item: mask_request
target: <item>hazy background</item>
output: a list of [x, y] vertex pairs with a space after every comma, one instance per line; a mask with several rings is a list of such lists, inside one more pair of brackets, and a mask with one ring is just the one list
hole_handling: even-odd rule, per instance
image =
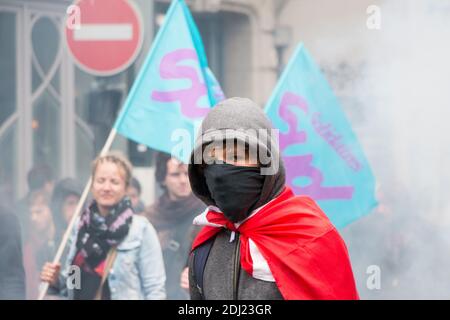
[[[364, 101], [364, 126], [358, 133], [361, 143], [371, 141], [370, 148], [366, 148], [366, 152], [378, 181], [379, 208], [371, 215], [346, 228], [343, 233], [348, 245], [357, 276], [359, 290], [362, 298], [380, 298], [385, 299], [450, 298], [450, 276], [447, 269], [450, 265], [449, 237], [450, 207], [449, 187], [450, 181], [450, 137], [448, 133], [450, 110], [450, 1], [385, 1], [380, 4], [382, 15], [381, 29], [377, 33], [377, 39], [368, 44], [366, 60], [360, 77], [361, 81], [354, 86], [354, 95]], [[369, 265], [378, 265], [381, 269], [381, 290], [367, 290], [365, 271]]]

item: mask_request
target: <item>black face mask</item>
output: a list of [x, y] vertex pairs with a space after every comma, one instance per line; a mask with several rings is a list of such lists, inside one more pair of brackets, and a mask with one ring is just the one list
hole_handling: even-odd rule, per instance
[[204, 170], [204, 174], [208, 188], [212, 198], [217, 206], [224, 214], [227, 219], [234, 223], [241, 221], [248, 217], [259, 199], [261, 194], [265, 178], [261, 173], [259, 167], [245, 167], [226, 164], [215, 164], [207, 166]]

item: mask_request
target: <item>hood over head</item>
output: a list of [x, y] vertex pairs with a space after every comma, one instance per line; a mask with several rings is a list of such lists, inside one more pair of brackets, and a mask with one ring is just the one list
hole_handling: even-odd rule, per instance
[[285, 172], [283, 163], [280, 156], [277, 131], [274, 131], [270, 121], [259, 106], [248, 98], [232, 98], [223, 101], [212, 109], [203, 121], [196, 140], [195, 147], [191, 155], [188, 171], [193, 193], [207, 205], [216, 205], [210, 194], [203, 172], [203, 167], [208, 164], [208, 159], [203, 157], [204, 149], [210, 145], [232, 140], [247, 144], [252, 152], [257, 152], [261, 168], [261, 172], [265, 177], [261, 194], [254, 208], [259, 208], [279, 195], [285, 187]]

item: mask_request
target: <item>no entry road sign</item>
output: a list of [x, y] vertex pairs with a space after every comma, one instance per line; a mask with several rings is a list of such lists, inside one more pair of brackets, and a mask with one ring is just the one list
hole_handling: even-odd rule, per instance
[[74, 3], [77, 9], [76, 12], [79, 16], [77, 25], [66, 23], [65, 31], [68, 48], [79, 67], [87, 72], [97, 75], [104, 76], [108, 76], [116, 74], [127, 68], [135, 59], [142, 45], [143, 36], [142, 23], [142, 19], [139, 11], [134, 3], [128, 0], [79, 0]]

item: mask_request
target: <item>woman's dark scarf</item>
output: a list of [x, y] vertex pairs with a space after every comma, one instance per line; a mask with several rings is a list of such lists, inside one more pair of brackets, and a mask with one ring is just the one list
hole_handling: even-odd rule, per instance
[[202, 212], [205, 208], [204, 204], [192, 194], [188, 197], [177, 200], [171, 200], [168, 193], [166, 191], [158, 200], [156, 203], [147, 209], [146, 215], [154, 227], [159, 231], [161, 230], [175, 228], [177, 225], [182, 224], [187, 220], [192, 221], [195, 216]]
[[117, 246], [128, 234], [133, 215], [133, 211], [130, 200], [126, 197], [110, 210], [109, 214], [105, 218], [100, 214], [95, 200], [91, 204], [83, 213], [80, 220], [78, 235], [76, 243], [76, 253], [72, 264], [79, 267], [81, 271], [81, 288], [75, 291], [75, 299], [89, 300], [94, 298], [100, 284], [103, 273], [104, 263], [111, 248]]

